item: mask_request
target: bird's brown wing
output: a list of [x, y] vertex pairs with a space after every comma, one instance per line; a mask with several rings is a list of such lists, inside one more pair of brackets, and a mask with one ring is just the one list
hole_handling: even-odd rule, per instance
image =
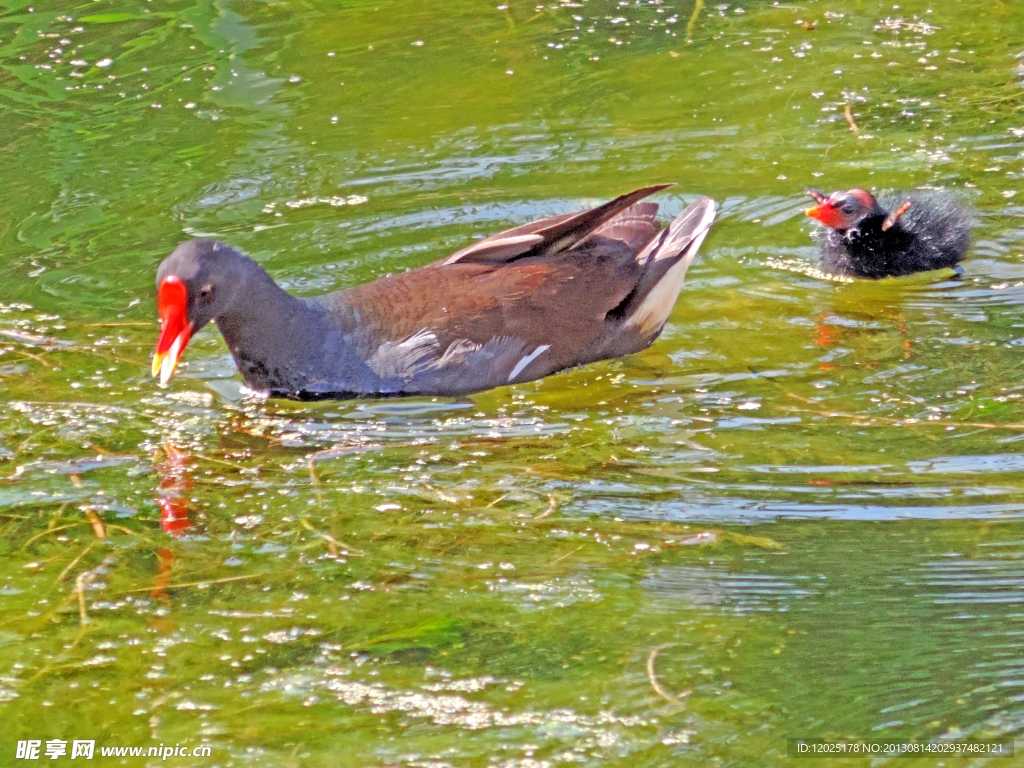
[[[652, 225], [657, 205], [637, 206], [637, 202], [658, 191], [668, 188], [672, 184], [661, 184], [642, 188], [618, 197], [610, 202], [581, 213], [563, 215], [534, 222], [502, 232], [479, 241], [442, 260], [437, 264], [446, 266], [458, 263], [506, 263], [519, 258], [554, 254], [572, 248], [594, 233], [629, 242], [640, 231], [649, 229], [642, 224]], [[616, 233], [601, 231], [612, 223], [617, 224]], [[624, 216], [628, 209], [632, 210], [632, 216]]]
[[511, 336], [529, 345], [551, 345], [551, 359], [571, 360], [593, 345], [602, 332], [605, 315], [623, 301], [636, 284], [640, 269], [634, 253], [625, 243], [605, 238], [597, 238], [571, 251], [553, 256], [524, 258], [502, 265], [458, 263], [440, 268], [433, 265], [388, 277], [344, 292], [346, 304], [358, 312], [362, 329], [370, 332], [374, 344], [405, 339], [425, 330], [435, 334], [442, 352], [451, 344], [464, 339], [481, 345], [496, 337]]
[[[535, 222], [491, 237], [438, 262], [319, 299], [323, 304], [343, 307], [345, 332], [371, 370], [385, 380], [401, 380], [403, 392], [471, 391], [534, 378], [607, 356], [608, 336], [621, 334], [629, 319], [618, 309], [632, 303], [654, 246], [662, 241], [656, 221], [657, 205], [639, 200], [668, 185], [643, 188], [583, 213]], [[661, 328], [649, 333], [626, 329], [629, 338], [619, 346], [630, 352], [645, 347]]]

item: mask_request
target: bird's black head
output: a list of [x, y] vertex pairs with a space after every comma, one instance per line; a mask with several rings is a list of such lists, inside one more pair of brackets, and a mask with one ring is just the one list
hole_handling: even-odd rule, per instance
[[158, 305], [161, 322], [161, 332], [153, 358], [152, 373], [159, 376], [162, 385], [168, 382], [192, 334], [231, 308], [241, 294], [247, 273], [255, 263], [232, 248], [216, 240], [192, 240], [179, 245], [160, 265], [157, 273]]

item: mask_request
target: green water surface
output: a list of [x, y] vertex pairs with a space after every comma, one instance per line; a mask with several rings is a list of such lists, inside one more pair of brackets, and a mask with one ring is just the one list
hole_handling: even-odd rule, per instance
[[[17, 741], [95, 740], [94, 765], [403, 768], [498, 768], [869, 765], [866, 759], [787, 759], [787, 738], [990, 740], [1024, 735], [1024, 153], [1024, 7], [1018, 0], [629, 1], [150, 0], [0, 1], [0, 765], [79, 765], [69, 757], [17, 760]], [[591, 205], [648, 183], [679, 182], [657, 198], [668, 220], [698, 193], [716, 197], [722, 209], [661, 339], [646, 353], [459, 400], [429, 399], [298, 404], [248, 397], [215, 328], [197, 334], [172, 385], [161, 391], [147, 371], [155, 336], [154, 268], [181, 240], [213, 235], [253, 255], [289, 290], [312, 296], [429, 262], [497, 230]], [[977, 208], [976, 243], [959, 279], [948, 271], [878, 282], [840, 283], [817, 274], [803, 188], [952, 188]], [[100, 757], [100, 746], [209, 745], [210, 757]], [[1020, 757], [900, 760], [898, 765], [1024, 765]]]

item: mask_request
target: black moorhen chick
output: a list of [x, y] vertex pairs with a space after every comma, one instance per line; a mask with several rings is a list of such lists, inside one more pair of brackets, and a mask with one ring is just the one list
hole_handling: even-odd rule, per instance
[[183, 243], [159, 265], [157, 280], [161, 330], [151, 369], [165, 386], [192, 334], [213, 319], [220, 330], [248, 387], [273, 396], [304, 400], [403, 395], [458, 395], [540, 378], [569, 367], [641, 351], [658, 337], [678, 296], [687, 269], [713, 222], [716, 203], [705, 196], [692, 203], [663, 231], [655, 220], [658, 204], [640, 200], [671, 185], [655, 185], [635, 191], [588, 211], [537, 221], [485, 238], [436, 263], [345, 290], [310, 298], [295, 297], [281, 289], [258, 263], [217, 240], [194, 240]]
[[970, 231], [972, 216], [969, 208], [949, 192], [917, 192], [884, 198], [882, 204], [864, 189], [852, 189], [826, 197], [815, 189], [807, 192], [818, 204], [805, 211], [806, 215], [819, 221], [827, 227], [822, 236], [822, 269], [834, 274], [876, 279], [956, 266], [965, 256], [971, 244]]

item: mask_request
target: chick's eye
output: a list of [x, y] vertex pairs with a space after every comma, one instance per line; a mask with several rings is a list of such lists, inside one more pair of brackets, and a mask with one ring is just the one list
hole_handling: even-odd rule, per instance
[[210, 285], [206, 285], [201, 289], [200, 294], [201, 298], [208, 298], [212, 295], [213, 291], [213, 287]]
[[854, 206], [848, 204], [842, 207], [842, 213], [846, 215], [852, 215], [855, 210]]

